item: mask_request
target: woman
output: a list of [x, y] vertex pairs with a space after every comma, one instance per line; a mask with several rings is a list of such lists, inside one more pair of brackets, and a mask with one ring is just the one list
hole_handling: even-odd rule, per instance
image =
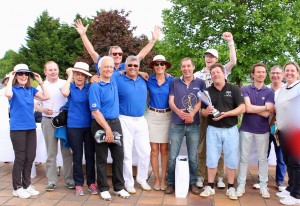
[[[148, 107], [146, 117], [148, 123], [150, 139], [151, 151], [151, 163], [155, 178], [154, 190], [166, 190], [166, 178], [168, 159], [168, 135], [169, 127], [171, 120], [171, 110], [168, 103], [169, 95], [169, 89], [170, 83], [174, 77], [166, 75], [165, 71], [171, 67], [171, 63], [167, 61], [163, 55], [156, 55], [153, 59], [149, 66], [151, 68], [155, 70], [155, 74], [151, 75], [148, 80], [147, 85], [149, 97]], [[161, 171], [162, 177], [160, 181], [159, 174], [159, 152], [161, 155]]]
[[[14, 71], [9, 73], [9, 79], [6, 87], [5, 94], [9, 101], [10, 107], [10, 134], [15, 156], [12, 175], [13, 185], [13, 196], [24, 198], [28, 198], [32, 195], [34, 196], [39, 194], [39, 191], [35, 190], [34, 186], [31, 185], [31, 170], [33, 162], [36, 156], [36, 147], [37, 143], [36, 134], [36, 125], [34, 117], [34, 99], [43, 100], [49, 99], [49, 92], [43, 87], [43, 82], [39, 74], [31, 72], [26, 64], [19, 64], [14, 67]], [[43, 90], [39, 92], [36, 88], [32, 87], [32, 77], [34, 77]]]
[[[80, 196], [84, 195], [83, 187], [84, 181], [84, 177], [82, 169], [83, 147], [84, 146], [86, 164], [87, 182], [88, 188], [92, 195], [98, 194], [98, 190], [95, 184], [95, 177], [94, 144], [94, 140], [91, 133], [91, 113], [89, 107], [88, 96], [88, 92], [90, 85], [86, 83], [88, 76], [92, 76], [89, 72], [89, 65], [83, 62], [76, 62], [73, 68], [68, 68], [66, 72], [68, 76], [68, 78], [61, 91], [64, 97], [68, 97], [69, 108], [68, 112], [67, 127], [67, 132], [70, 145], [73, 152], [73, 178], [75, 182], [75, 187], [76, 195]], [[71, 82], [74, 77], [74, 83]]]
[[295, 62], [288, 62], [284, 67], [284, 72], [286, 80], [286, 86], [282, 88], [279, 92], [278, 96], [275, 101], [276, 115], [277, 126], [279, 139], [282, 150], [283, 157], [286, 165], [289, 179], [287, 188], [281, 192], [275, 194], [280, 197], [280, 202], [285, 205], [293, 205], [300, 204], [300, 154], [299, 150], [300, 146], [300, 107], [299, 109], [300, 101], [300, 96], [299, 65]]

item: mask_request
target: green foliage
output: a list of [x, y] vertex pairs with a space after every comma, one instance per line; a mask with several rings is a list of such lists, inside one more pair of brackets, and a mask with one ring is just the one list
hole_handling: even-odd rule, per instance
[[18, 54], [12, 50], [8, 50], [5, 54], [3, 58], [1, 59], [0, 64], [0, 77], [3, 77], [11, 71], [12, 71], [14, 66], [15, 66], [14, 64], [14, 60], [17, 56]]
[[299, 16], [300, 12], [300, 1], [276, 0], [254, 0], [250, 1], [240, 0], [217, 0], [213, 1], [191, 0], [170, 0], [173, 4], [172, 8], [163, 11], [164, 28], [163, 29], [165, 37], [162, 43], [157, 47], [160, 53], [164, 54], [174, 65], [173, 70], [169, 70], [176, 76], [181, 73], [179, 63], [182, 58], [188, 56], [194, 58], [198, 71], [205, 66], [203, 52], [208, 48], [216, 48], [219, 52], [219, 62], [225, 64], [229, 58], [229, 51], [226, 43], [222, 38], [222, 32], [229, 31], [233, 34], [237, 53], [237, 64], [230, 75], [231, 81], [239, 83], [249, 75], [251, 66], [255, 63], [260, 62], [264, 62], [269, 67], [277, 64], [282, 65], [287, 61], [293, 59], [299, 61], [300, 19], [295, 17]]

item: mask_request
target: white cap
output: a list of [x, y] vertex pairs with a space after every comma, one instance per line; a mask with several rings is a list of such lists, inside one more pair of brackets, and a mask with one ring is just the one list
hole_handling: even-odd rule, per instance
[[210, 53], [211, 54], [215, 57], [218, 58], [218, 51], [215, 49], [208, 49], [204, 54]]

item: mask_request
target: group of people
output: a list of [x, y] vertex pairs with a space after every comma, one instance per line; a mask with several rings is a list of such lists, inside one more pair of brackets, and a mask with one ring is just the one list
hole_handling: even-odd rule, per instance
[[[47, 79], [43, 82], [39, 75], [30, 71], [26, 64], [15, 65], [14, 71], [10, 73], [5, 93], [10, 103], [11, 125], [11, 138], [15, 154], [13, 173], [13, 195], [24, 199], [40, 193], [30, 184], [30, 170], [35, 157], [36, 137], [33, 115], [34, 108], [42, 113], [42, 127], [47, 149], [46, 176], [48, 180], [47, 191], [54, 190], [57, 182], [56, 161], [58, 139], [54, 137], [55, 129], [52, 124], [52, 118], [57, 116], [63, 106], [68, 104], [67, 132], [71, 150], [61, 145], [63, 161], [65, 186], [75, 190], [76, 195], [84, 195], [84, 177], [82, 169], [83, 151], [86, 159], [86, 180], [90, 194], [99, 194], [104, 200], [111, 200], [107, 178], [107, 157], [109, 148], [113, 160], [112, 167], [112, 182], [114, 194], [126, 199], [136, 192], [132, 170], [133, 148], [137, 155], [137, 170], [136, 181], [143, 190], [152, 190], [147, 181], [150, 162], [154, 173], [154, 190], [163, 190], [167, 195], [175, 192], [175, 169], [176, 161], [184, 136], [186, 140], [190, 177], [189, 184], [192, 193], [207, 197], [215, 194], [215, 179], [217, 179], [217, 187], [226, 188], [223, 179], [225, 165], [228, 181], [226, 195], [235, 201], [245, 193], [248, 159], [253, 139], [255, 139], [258, 153], [259, 184], [255, 184], [263, 198], [270, 198], [267, 185], [268, 179], [267, 159], [270, 149], [270, 143], [274, 142], [277, 159], [276, 180], [279, 191], [276, 195], [282, 198], [280, 202], [284, 204], [300, 204], [300, 177], [299, 173], [300, 155], [297, 149], [299, 145], [299, 118], [297, 104], [300, 100], [299, 67], [296, 62], [288, 62], [282, 69], [278, 66], [272, 67], [270, 73], [271, 84], [267, 87], [264, 83], [267, 73], [267, 68], [263, 63], [254, 64], [250, 74], [253, 80], [253, 84], [241, 88], [228, 82], [227, 78], [237, 61], [232, 33], [228, 32], [223, 33], [223, 37], [228, 43], [230, 59], [226, 65], [218, 64], [218, 51], [210, 48], [204, 53], [206, 68], [194, 73], [196, 68], [193, 59], [188, 57], [183, 58], [180, 64], [182, 76], [177, 79], [165, 72], [173, 65], [162, 55], [156, 55], [148, 66], [154, 70], [154, 74], [149, 77], [140, 71], [140, 61], [146, 56], [160, 36], [160, 28], [156, 26], [152, 34], [152, 40], [135, 56], [129, 56], [122, 64], [122, 49], [118, 46], [111, 46], [107, 56], [101, 57], [94, 49], [86, 34], [88, 26], [84, 26], [80, 20], [76, 20], [75, 27], [94, 62], [99, 75], [92, 76], [86, 63], [77, 61], [73, 67], [66, 70], [68, 80], [58, 79], [58, 65], [52, 61], [46, 62], [44, 70]], [[289, 176], [288, 188], [284, 186], [285, 167]], [[36, 90], [31, 84], [33, 76], [39, 84]], [[207, 185], [201, 193], [199, 188], [203, 187], [207, 170]], [[243, 116], [240, 128], [237, 127], [239, 115]], [[237, 167], [238, 169], [237, 189], [234, 184]], [[101, 143], [95, 142], [95, 137], [101, 135]], [[88, 76], [93, 84], [87, 83]], [[287, 83], [282, 83], [284, 75]], [[207, 96], [205, 100], [201, 95]]]

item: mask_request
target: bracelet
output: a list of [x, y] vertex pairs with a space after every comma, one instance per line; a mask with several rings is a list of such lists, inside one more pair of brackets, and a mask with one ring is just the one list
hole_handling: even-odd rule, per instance
[[228, 42], [228, 46], [233, 46], [234, 45], [234, 41], [230, 41], [232, 42]]

